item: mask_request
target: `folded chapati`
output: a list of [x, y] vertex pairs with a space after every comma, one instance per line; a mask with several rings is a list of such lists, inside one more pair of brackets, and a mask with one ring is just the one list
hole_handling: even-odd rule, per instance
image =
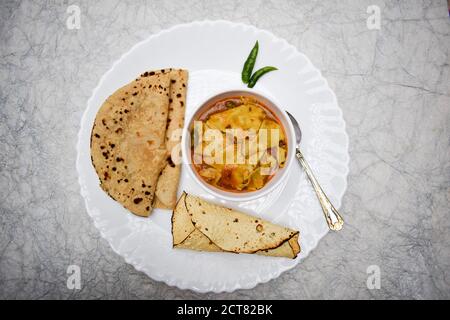
[[225, 252], [257, 254], [280, 257], [295, 258], [301, 250], [298, 242], [300, 232], [276, 225], [262, 219], [253, 217], [234, 210], [209, 203], [197, 197], [183, 193], [176, 205], [172, 218], [173, 247], [202, 251]]
[[175, 69], [170, 71], [170, 89], [169, 110], [167, 124], [167, 129], [165, 138], [166, 146], [170, 156], [158, 180], [156, 191], [155, 208], [173, 209], [176, 203], [179, 182], [181, 171], [181, 163], [176, 159], [172, 159], [172, 156], [177, 156], [181, 153], [180, 146], [182, 129], [184, 124], [188, 72], [185, 70], [179, 70]]
[[91, 156], [94, 167], [99, 177], [102, 189], [118, 202], [135, 214], [141, 216], [148, 216], [153, 207], [158, 178], [167, 163], [168, 152], [165, 141], [170, 99], [170, 91], [171, 79], [170, 70], [162, 70], [155, 72], [145, 72], [141, 77], [119, 89], [106, 100], [97, 113], [91, 136]]

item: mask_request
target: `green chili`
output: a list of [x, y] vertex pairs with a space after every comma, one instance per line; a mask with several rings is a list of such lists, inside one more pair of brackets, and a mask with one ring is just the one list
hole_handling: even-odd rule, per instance
[[257, 40], [247, 59], [245, 62], [242, 72], [242, 79], [243, 83], [247, 84], [250, 80], [257, 56], [258, 55], [259, 45], [258, 41]]
[[253, 88], [258, 80], [264, 75], [272, 71], [278, 70], [277, 68], [270, 66], [266, 66], [268, 67], [264, 67], [255, 72], [251, 77], [248, 83], [248, 88]]

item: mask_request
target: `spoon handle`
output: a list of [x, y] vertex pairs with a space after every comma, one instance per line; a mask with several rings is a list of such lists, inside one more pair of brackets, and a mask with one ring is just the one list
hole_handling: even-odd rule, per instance
[[298, 147], [297, 146], [296, 152], [296, 156], [299, 162], [302, 166], [311, 182], [320, 203], [326, 219], [328, 225], [330, 229], [334, 231], [338, 231], [342, 229], [344, 222], [342, 218], [336, 208], [332, 204], [328, 198], [319, 184], [306, 160]]

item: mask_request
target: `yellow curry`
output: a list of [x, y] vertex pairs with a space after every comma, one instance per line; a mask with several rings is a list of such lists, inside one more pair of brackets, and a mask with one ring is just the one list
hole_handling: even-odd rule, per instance
[[192, 141], [191, 146], [192, 163], [198, 175], [209, 184], [226, 191], [239, 192], [248, 192], [258, 190], [264, 187], [276, 173], [280, 169], [284, 167], [287, 153], [287, 141], [285, 131], [277, 117], [266, 107], [255, 98], [245, 97], [233, 97], [220, 100], [213, 103], [197, 118], [191, 132]]

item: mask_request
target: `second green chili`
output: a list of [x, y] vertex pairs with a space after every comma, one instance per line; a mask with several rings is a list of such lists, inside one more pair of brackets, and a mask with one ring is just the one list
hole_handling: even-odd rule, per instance
[[258, 80], [264, 75], [272, 71], [279, 70], [276, 68], [271, 66], [267, 66], [267, 67], [262, 68], [255, 72], [251, 77], [248, 83], [248, 88], [253, 88]]

